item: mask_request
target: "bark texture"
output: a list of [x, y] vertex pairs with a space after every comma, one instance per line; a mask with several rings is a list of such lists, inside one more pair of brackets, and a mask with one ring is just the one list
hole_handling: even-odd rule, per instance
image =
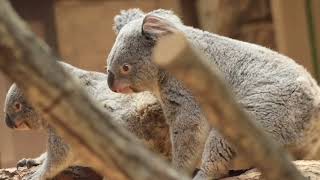
[[[53, 180], [102, 180], [103, 178], [94, 171], [88, 168], [82, 167], [78, 167], [74, 166], [76, 167], [71, 167], [65, 170], [55, 177]], [[17, 168], [0, 169], [0, 180], [9, 180], [7, 179], [14, 180], [20, 180], [25, 177], [29, 174], [33, 173], [36, 169], [38, 167], [34, 167], [29, 169], [25, 168], [23, 168], [15, 169]]]

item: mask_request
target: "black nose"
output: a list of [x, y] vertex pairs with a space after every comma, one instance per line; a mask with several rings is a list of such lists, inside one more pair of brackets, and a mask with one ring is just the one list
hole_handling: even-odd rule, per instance
[[107, 82], [110, 89], [112, 89], [112, 88], [114, 81], [115, 77], [113, 73], [110, 71], [108, 71], [108, 75]]
[[6, 112], [5, 119], [6, 125], [10, 128], [15, 128], [16, 126], [14, 122]]

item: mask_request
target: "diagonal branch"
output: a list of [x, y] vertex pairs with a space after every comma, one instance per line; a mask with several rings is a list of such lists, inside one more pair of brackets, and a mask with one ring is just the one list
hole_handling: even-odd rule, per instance
[[26, 97], [34, 106], [38, 111], [46, 110], [45, 117], [57, 130], [78, 152], [82, 154], [84, 159], [101, 173], [111, 179], [189, 179], [185, 176], [179, 174], [166, 163], [152, 153], [141, 146], [134, 137], [112, 120], [110, 116], [97, 107], [96, 103], [88, 97], [75, 81], [59, 66], [55, 60], [57, 59], [50, 51], [48, 47], [35, 36], [18, 17], [6, 0], [0, 0], [0, 69], [9, 77], [16, 82], [24, 92]]

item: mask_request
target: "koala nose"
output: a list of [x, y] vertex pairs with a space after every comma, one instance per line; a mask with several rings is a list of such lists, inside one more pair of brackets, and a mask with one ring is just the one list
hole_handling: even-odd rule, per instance
[[114, 74], [110, 71], [108, 71], [108, 75], [107, 82], [109, 87], [113, 92], [113, 87], [112, 89], [114, 82], [115, 77]]
[[6, 113], [5, 118], [6, 125], [10, 128], [16, 128], [16, 126], [14, 122], [10, 117], [9, 114]]

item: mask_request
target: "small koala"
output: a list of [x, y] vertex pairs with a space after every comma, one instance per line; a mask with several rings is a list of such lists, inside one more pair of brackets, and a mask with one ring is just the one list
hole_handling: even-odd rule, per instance
[[[107, 88], [107, 75], [102, 73], [85, 71], [77, 68], [65, 63], [60, 62], [63, 68], [73, 76], [98, 103], [116, 119], [119, 124], [127, 129], [141, 140], [148, 148], [161, 155], [168, 160], [171, 158], [171, 146], [169, 136], [168, 127], [165, 121], [161, 107], [156, 99], [149, 93], [141, 93], [134, 96], [123, 95], [114, 93]], [[4, 111], [5, 113], [5, 121], [8, 127], [17, 130], [46, 130], [48, 134], [47, 148], [47, 152], [42, 154], [40, 157], [33, 159], [22, 159], [17, 163], [17, 167], [25, 166], [29, 167], [39, 165], [39, 168], [32, 174], [25, 178], [29, 180], [43, 180], [54, 176], [71, 165], [88, 166], [85, 162], [82, 162], [74, 152], [71, 146], [60, 137], [41, 115], [41, 112], [37, 112], [25, 98], [22, 92], [15, 83], [10, 88], [7, 94]]]
[[237, 163], [241, 160], [235, 148], [224, 139], [217, 130], [209, 126], [204, 114], [190, 91], [184, 87], [182, 83], [165, 70], [158, 67], [152, 60], [152, 51], [159, 38], [168, 34], [176, 32], [183, 33], [193, 47], [200, 50], [208, 59], [210, 64], [216, 66], [222, 74], [225, 81], [232, 91], [237, 101], [254, 121], [259, 126], [271, 137], [292, 152], [296, 158], [303, 158], [304, 154], [297, 152], [311, 121], [315, 120], [315, 114], [319, 114], [320, 90], [316, 82], [306, 70], [291, 59], [267, 48], [221, 36], [184, 25], [179, 18], [171, 11], [160, 9], [145, 13], [138, 9], [129, 9], [114, 17], [114, 29], [117, 35], [115, 42], [107, 59], [108, 84], [112, 91], [125, 94], [148, 91], [155, 95], [160, 102], [170, 129], [172, 145], [172, 163], [176, 168], [191, 171], [196, 167], [198, 159], [201, 155], [200, 169], [193, 179], [202, 179], [219, 178], [225, 176], [229, 170], [233, 170], [245, 168], [250, 168], [251, 164], [243, 166]]

